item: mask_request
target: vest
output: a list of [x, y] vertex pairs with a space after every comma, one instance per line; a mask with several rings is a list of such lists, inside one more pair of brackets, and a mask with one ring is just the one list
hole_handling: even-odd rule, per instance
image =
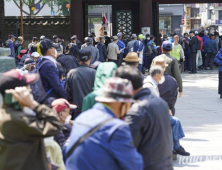
[[37, 50], [37, 51], [40, 55], [41, 57], [42, 55], [40, 47], [40, 43], [38, 43], [36, 44]]
[[175, 58], [179, 61], [180, 59], [180, 52], [181, 48], [182, 48], [180, 44], [179, 45], [178, 43], [176, 48], [174, 48], [174, 42], [172, 45], [172, 51], [170, 53], [171, 56]]

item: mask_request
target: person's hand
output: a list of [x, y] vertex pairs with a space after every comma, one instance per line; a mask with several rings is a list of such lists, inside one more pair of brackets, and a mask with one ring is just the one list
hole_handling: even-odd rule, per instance
[[17, 87], [14, 89], [6, 90], [6, 93], [11, 93], [13, 97], [15, 97], [18, 101], [21, 107], [28, 107], [32, 109], [33, 110], [36, 106], [40, 105], [33, 99], [33, 97], [30, 92], [31, 92], [31, 89], [30, 89], [26, 87]]
[[93, 65], [88, 66], [91, 68], [93, 68]]
[[169, 110], [169, 116], [173, 116], [172, 112], [173, 111]]
[[60, 114], [58, 115], [62, 124], [66, 123], [65, 122], [65, 120], [62, 115], [62, 114]]
[[71, 120], [68, 122], [72, 125], [75, 123], [73, 122], [75, 121]]
[[183, 95], [183, 92], [179, 92], [179, 97], [180, 99]]

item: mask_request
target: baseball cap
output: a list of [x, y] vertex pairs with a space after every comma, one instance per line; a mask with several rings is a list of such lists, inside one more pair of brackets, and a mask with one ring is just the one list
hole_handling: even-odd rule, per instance
[[11, 33], [10, 38], [18, 38], [12, 34]]
[[162, 49], [167, 50], [172, 50], [172, 43], [168, 41], [164, 41], [162, 45]]
[[133, 39], [137, 37], [137, 35], [136, 34], [132, 34], [132, 37], [131, 38]]
[[25, 74], [21, 71], [14, 69], [11, 70], [7, 72], [3, 73], [2, 77], [0, 79], [0, 92], [3, 96], [5, 91], [5, 90], [10, 89], [15, 89], [16, 87], [20, 87], [25, 86], [36, 83], [39, 79], [40, 78], [39, 75], [34, 73], [30, 74]]
[[61, 99], [57, 99], [52, 102], [52, 104], [51, 104], [54, 109], [58, 112], [60, 112], [66, 109], [66, 108], [75, 109], [77, 108], [77, 106], [69, 103], [66, 99], [60, 98]]
[[40, 57], [40, 54], [37, 52], [33, 52], [31, 55], [31, 57], [35, 57], [36, 58]]
[[45, 36], [43, 34], [41, 37], [40, 35], [40, 40], [44, 40], [45, 38]]
[[198, 34], [198, 31], [195, 31], [195, 34]]
[[144, 39], [145, 38], [143, 34], [141, 34], [137, 37], [140, 39]]
[[33, 59], [29, 58], [27, 58], [24, 63], [24, 65], [26, 65], [30, 64], [35, 65], [36, 63]]
[[86, 41], [87, 44], [93, 44], [93, 40], [90, 36]]
[[129, 81], [129, 80], [116, 77], [113, 77], [106, 80], [104, 85], [102, 95], [95, 98], [96, 101], [101, 102], [108, 102], [106, 103], [113, 102], [121, 102], [126, 103], [131, 102], [135, 102], [133, 99], [133, 87], [131, 81]]
[[75, 35], [74, 34], [71, 38], [71, 40], [73, 40], [77, 39], [77, 36]]
[[82, 48], [84, 49], [80, 49], [79, 52], [79, 60], [83, 62], [88, 61], [91, 56], [91, 51], [87, 48]]
[[125, 58], [123, 60], [127, 62], [139, 62], [139, 59], [137, 53], [133, 52], [129, 52]]
[[114, 41], [119, 39], [118, 38], [117, 36], [113, 36], [113, 39]]
[[45, 38], [45, 39], [41, 41], [40, 45], [41, 49], [42, 54], [43, 52], [42, 51], [46, 51], [51, 48], [54, 47], [56, 50], [57, 46], [50, 41], [50, 40]]

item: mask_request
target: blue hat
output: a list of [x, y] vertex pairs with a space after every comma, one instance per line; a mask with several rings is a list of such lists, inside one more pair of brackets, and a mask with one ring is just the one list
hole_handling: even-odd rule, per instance
[[10, 38], [18, 38], [12, 34], [11, 33]]
[[167, 50], [172, 50], [172, 43], [168, 41], [164, 41], [162, 45], [162, 49]]
[[117, 36], [118, 38], [122, 36], [122, 33], [120, 32], [116, 34], [118, 35]]

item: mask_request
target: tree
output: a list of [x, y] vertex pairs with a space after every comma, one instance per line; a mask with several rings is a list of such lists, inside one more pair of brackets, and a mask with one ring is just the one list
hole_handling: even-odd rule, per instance
[[0, 0], [0, 40], [2, 40], [3, 42], [4, 38], [4, 0]]

